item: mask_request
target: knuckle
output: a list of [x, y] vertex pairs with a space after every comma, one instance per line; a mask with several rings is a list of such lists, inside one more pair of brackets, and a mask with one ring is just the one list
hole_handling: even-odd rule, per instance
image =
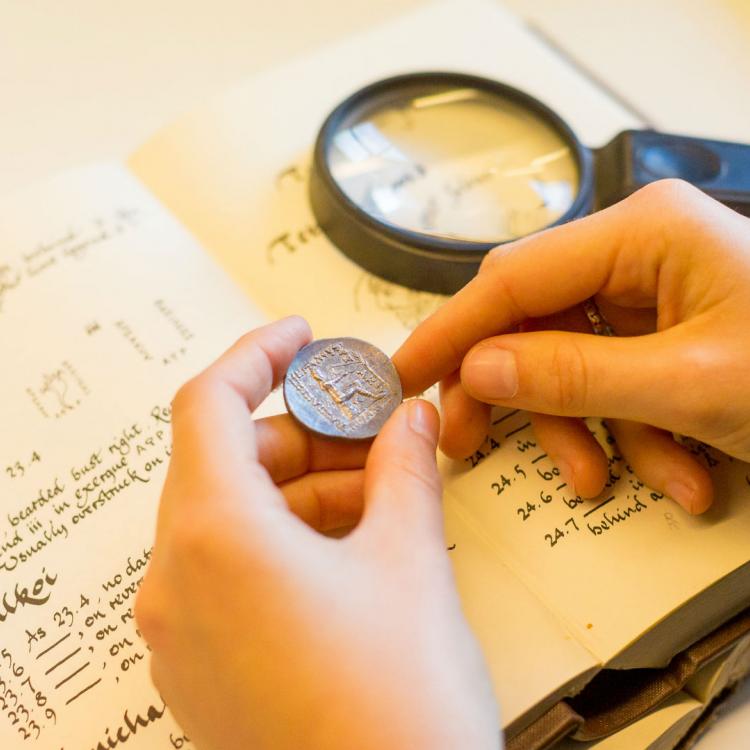
[[305, 520], [312, 528], [321, 531], [325, 531], [329, 529], [330, 519], [333, 514], [324, 498], [321, 494], [319, 488], [314, 485], [310, 488], [310, 502], [305, 505], [307, 512]]
[[215, 546], [213, 539], [216, 532], [212, 528], [211, 519], [202, 519], [201, 514], [191, 513], [184, 513], [172, 524], [169, 541], [172, 552], [181, 564], [205, 570], [211, 563]]
[[205, 401], [211, 388], [211, 378], [205, 374], [200, 374], [189, 380], [179, 388], [172, 400], [172, 412], [176, 415], [190, 412], [199, 404]]
[[481, 260], [478, 273], [486, 273], [494, 267], [500, 259], [506, 255], [507, 251], [505, 245], [498, 245], [487, 252]]
[[[243, 353], [232, 372], [227, 372], [225, 376], [228, 382], [239, 391], [238, 376], [244, 378], [245, 384], [252, 383], [252, 389], [260, 400], [270, 393], [280, 379], [282, 373], [275, 371], [273, 351], [268, 344], [258, 337], [256, 331], [251, 331], [240, 338], [232, 349]], [[252, 403], [253, 408], [258, 404]]]
[[700, 190], [686, 181], [678, 178], [666, 178], [647, 184], [631, 195], [628, 200], [633, 202], [639, 208], [653, 212], [658, 221], [671, 221], [674, 217], [695, 218], [696, 212], [700, 213], [705, 205], [707, 196]]
[[506, 265], [512, 257], [519, 252], [523, 252], [527, 244], [528, 238], [523, 238], [504, 242], [489, 250], [482, 259], [479, 269], [478, 274], [487, 275], [493, 275], [498, 281], [502, 282]]
[[431, 495], [440, 495], [442, 491], [442, 483], [435, 466], [412, 455], [402, 455], [393, 459], [391, 463], [393, 471], [394, 485], [400, 488], [407, 484], [413, 488], [418, 488]]
[[242, 349], [251, 347], [255, 345], [258, 335], [257, 328], [243, 333], [238, 337], [230, 348], [230, 350], [240, 348]]
[[153, 648], [157, 646], [164, 641], [163, 634], [166, 628], [166, 618], [164, 614], [165, 610], [159, 605], [160, 597], [155, 589], [155, 584], [151, 575], [147, 575], [141, 585], [136, 596], [133, 612], [138, 629], [146, 641]]
[[589, 374], [584, 355], [575, 341], [567, 338], [559, 340], [554, 346], [552, 354], [549, 374], [554, 385], [550, 395], [552, 408], [561, 415], [580, 416], [586, 416], [589, 386]]
[[718, 417], [724, 410], [715, 397], [715, 393], [723, 391], [720, 385], [724, 378], [724, 373], [732, 371], [731, 363], [725, 362], [725, 358], [714, 346], [692, 345], [683, 348], [680, 354], [678, 367], [680, 372], [689, 373], [691, 386], [688, 393], [677, 393], [675, 408], [680, 426], [688, 427], [690, 431], [697, 435], [705, 435], [713, 432]]
[[634, 195], [642, 200], [650, 202], [657, 202], [664, 205], [681, 208], [686, 201], [691, 201], [702, 195], [701, 191], [686, 181], [678, 178], [665, 178], [650, 183], [639, 189]]

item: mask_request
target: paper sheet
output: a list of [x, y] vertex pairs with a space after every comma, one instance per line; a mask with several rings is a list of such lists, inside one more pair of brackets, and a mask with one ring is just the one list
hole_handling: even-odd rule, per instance
[[131, 607], [150, 554], [158, 500], [170, 452], [169, 404], [177, 387], [263, 318], [188, 236], [123, 167], [101, 167], [67, 174], [0, 205], [0, 348], [3, 368], [0, 407], [0, 666], [0, 747], [7, 748], [112, 748], [128, 742], [127, 747], [157, 750], [180, 747], [182, 734], [149, 681], [147, 648], [136, 631]]

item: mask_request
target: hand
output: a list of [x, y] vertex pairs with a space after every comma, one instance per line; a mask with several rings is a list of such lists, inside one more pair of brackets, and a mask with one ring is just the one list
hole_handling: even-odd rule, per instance
[[[153, 557], [135, 606], [139, 628], [152, 648], [152, 678], [175, 716], [200, 750], [424, 748], [498, 748], [501, 740], [497, 710], [483, 659], [461, 612], [442, 533], [441, 489], [435, 458], [439, 418], [426, 402], [411, 401], [397, 410], [370, 448], [310, 438], [286, 416], [252, 422], [252, 412], [281, 378], [298, 349], [310, 340], [309, 328], [300, 318], [291, 318], [250, 333], [207, 370], [181, 389], [173, 404], [173, 454], [161, 502]], [[322, 536], [289, 511], [290, 506], [309, 521], [334, 526], [357, 520], [364, 500], [364, 514], [357, 528], [341, 540]]]
[[[620, 203], [584, 219], [493, 249], [476, 277], [415, 331], [393, 358], [408, 396], [440, 380], [444, 419], [441, 447], [455, 458], [473, 451], [487, 433], [490, 403], [541, 413], [533, 417], [537, 437], [570, 486], [583, 496], [594, 496], [602, 490], [607, 474], [604, 454], [579, 417], [605, 416], [623, 454], [643, 481], [674, 499], [692, 513], [702, 513], [712, 502], [712, 485], [707, 470], [672, 438], [672, 433], [692, 436], [742, 460], [750, 457], [750, 221], [680, 181], [664, 181], [650, 185]], [[618, 335], [614, 338], [594, 336], [578, 304], [592, 296]]]

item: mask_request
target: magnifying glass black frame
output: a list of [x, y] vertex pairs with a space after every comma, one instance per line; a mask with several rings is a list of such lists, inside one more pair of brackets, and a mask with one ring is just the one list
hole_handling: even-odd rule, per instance
[[449, 72], [424, 72], [396, 76], [373, 83], [354, 93], [333, 110], [322, 126], [315, 145], [309, 192], [312, 209], [318, 223], [332, 242], [350, 258], [367, 270], [387, 280], [421, 290], [451, 295], [466, 284], [476, 273], [485, 254], [502, 242], [479, 242], [421, 233], [379, 220], [352, 201], [334, 178], [328, 160], [332, 140], [346, 122], [358, 122], [357, 115], [377, 111], [395, 101], [403, 101], [412, 89], [417, 97], [433, 89], [472, 88], [515, 104], [536, 115], [558, 134], [569, 147], [577, 165], [579, 176], [578, 193], [568, 210], [548, 227], [559, 225], [615, 203], [646, 184], [662, 178], [675, 177], [687, 180], [740, 213], [750, 216], [750, 145], [731, 143], [648, 131], [626, 130], [600, 149], [590, 149], [581, 143], [575, 133], [559, 115], [533, 96], [500, 82], [468, 74]]

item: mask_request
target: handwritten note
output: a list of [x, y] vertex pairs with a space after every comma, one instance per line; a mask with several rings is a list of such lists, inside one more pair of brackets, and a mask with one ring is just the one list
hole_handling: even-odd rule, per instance
[[[62, 233], [34, 243], [31, 247], [25, 248], [10, 257], [10, 261], [0, 265], [0, 313], [17, 291], [21, 291], [23, 283], [42, 275], [53, 272], [61, 264], [73, 262], [81, 262], [99, 247], [105, 245], [110, 240], [129, 231], [137, 226], [137, 211], [126, 207], [115, 209], [104, 216], [96, 215], [76, 228], [68, 228]], [[6, 253], [14, 248], [5, 248]]]
[[[513, 411], [497, 414], [485, 445], [464, 462], [464, 469], [449, 480], [445, 491], [449, 501], [459, 506], [501, 558], [603, 663], [609, 661], [660, 620], [707, 587], [744, 565], [748, 559], [746, 540], [750, 530], [750, 504], [746, 502], [748, 466], [698, 443], [686, 441], [687, 447], [711, 470], [717, 490], [716, 506], [704, 516], [690, 517], [670, 499], [644, 485], [619, 453], [601, 420], [591, 420], [589, 425], [608, 452], [609, 476], [603, 493], [595, 500], [584, 500], [572, 493], [535, 439], [527, 413]], [[667, 660], [675, 644], [665, 638], [660, 659]]]
[[0, 630], [0, 746], [104, 750], [122, 746], [155, 750], [191, 746], [150, 684], [146, 646], [134, 623], [133, 602], [151, 553], [156, 507], [171, 449], [169, 400], [180, 383], [215, 357], [246, 330], [264, 319], [207, 259], [188, 235], [124, 169], [103, 167], [72, 173], [8, 201], [0, 209], [4, 235], [0, 249], [0, 349], [5, 364], [0, 397]]

